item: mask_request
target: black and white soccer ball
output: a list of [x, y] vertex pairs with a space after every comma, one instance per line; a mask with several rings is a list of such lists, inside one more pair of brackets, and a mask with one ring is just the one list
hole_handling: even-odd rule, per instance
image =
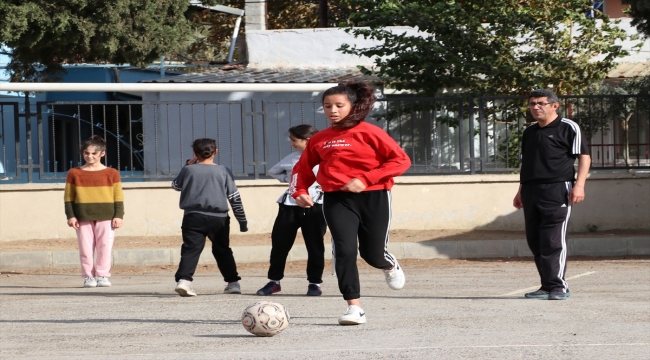
[[242, 325], [247, 331], [257, 336], [268, 337], [276, 335], [286, 328], [288, 327], [290, 317], [286, 308], [282, 305], [277, 303], [266, 301], [261, 301], [247, 307], [242, 314]]

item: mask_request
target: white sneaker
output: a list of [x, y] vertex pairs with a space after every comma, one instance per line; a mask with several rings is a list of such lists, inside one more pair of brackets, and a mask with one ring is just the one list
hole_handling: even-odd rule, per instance
[[198, 295], [194, 292], [192, 285], [192, 282], [187, 280], [182, 279], [180, 280], [179, 280], [175, 289], [176, 292], [182, 297], [190, 297]]
[[109, 277], [101, 276], [96, 278], [97, 283], [97, 287], [111, 287], [112, 285], [108, 278]]
[[239, 283], [237, 282], [232, 282], [234, 283], [230, 283], [225, 287], [224, 292], [226, 294], [241, 294], [241, 288]]
[[405, 284], [405, 277], [404, 273], [402, 269], [399, 265], [395, 259], [395, 264], [393, 268], [389, 270], [383, 270], [384, 272], [386, 281], [389, 287], [394, 290], [398, 290], [403, 288]]
[[98, 284], [94, 277], [85, 277], [84, 280], [84, 288], [97, 287]]
[[346, 312], [340, 317], [338, 321], [340, 325], [355, 325], [362, 324], [366, 323], [366, 319], [364, 310], [360, 307], [356, 305], [349, 305]]

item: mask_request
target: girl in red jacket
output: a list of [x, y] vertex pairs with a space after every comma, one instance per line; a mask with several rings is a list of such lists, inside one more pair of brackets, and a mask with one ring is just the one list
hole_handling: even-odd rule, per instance
[[[371, 266], [383, 270], [389, 287], [398, 291], [404, 286], [405, 276], [395, 257], [387, 251], [391, 213], [391, 189], [394, 183], [393, 177], [401, 174], [409, 168], [411, 163], [407, 155], [393, 139], [381, 128], [368, 124], [364, 120], [371, 110], [376, 99], [372, 88], [366, 84], [358, 82], [350, 82], [331, 88], [324, 92], [322, 99], [324, 111], [333, 126], [314, 134], [293, 170], [291, 181], [291, 192], [298, 205], [305, 208], [313, 207], [314, 201], [308, 193], [308, 188], [315, 180], [321, 185], [324, 195], [322, 209], [332, 235], [335, 258], [335, 266], [340, 291], [348, 304], [347, 311], [337, 321], [342, 325], [353, 325], [366, 323], [365, 311], [360, 307], [360, 285], [357, 264], [357, 237], [360, 256]], [[313, 175], [312, 168], [319, 165], [317, 177]]]

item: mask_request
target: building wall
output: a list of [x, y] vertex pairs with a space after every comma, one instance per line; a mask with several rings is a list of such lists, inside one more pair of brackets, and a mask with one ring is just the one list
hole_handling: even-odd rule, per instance
[[[355, 45], [360, 48], [376, 46], [381, 42], [375, 40], [356, 38], [342, 29], [336, 28], [317, 28], [315, 29], [262, 30], [247, 30], [246, 34], [249, 62], [249, 67], [259, 68], [355, 68], [360, 65], [365, 66], [373, 66], [372, 58], [361, 57], [345, 54], [336, 50], [344, 43]], [[419, 33], [412, 27], [388, 27], [396, 32], [405, 32], [411, 34]]]
[[[523, 212], [512, 208], [512, 200], [518, 188], [518, 175], [458, 175], [454, 176], [410, 176], [397, 178], [393, 193], [392, 229], [446, 229], [523, 230]], [[591, 174], [586, 186], [586, 200], [573, 208], [569, 231], [586, 231], [589, 225], [596, 225], [600, 230], [617, 229], [650, 229], [650, 174]], [[0, 185], [0, 241], [66, 238], [75, 238], [75, 232], [67, 226], [63, 206], [63, 196], [64, 184], [22, 184], [18, 185]], [[125, 203], [124, 227], [117, 231], [119, 236], [180, 236], [181, 230], [182, 212], [178, 207], [179, 193], [171, 189], [169, 182], [152, 182], [148, 183], [124, 183]], [[241, 194], [251, 233], [270, 233], [277, 210], [275, 201], [287, 186], [273, 180], [246, 180], [237, 182]], [[232, 226], [234, 233], [239, 227]]]
[[627, 16], [623, 11], [628, 5], [623, 5], [621, 0], [605, 0], [604, 9], [605, 14], [612, 18], [622, 18]]
[[[315, 29], [261, 30], [247, 31], [246, 36], [249, 58], [249, 67], [256, 68], [355, 68], [359, 66], [374, 66], [373, 58], [348, 55], [336, 50], [343, 44], [349, 44], [361, 48], [372, 47], [382, 43], [376, 40], [357, 38], [341, 29], [335, 28]], [[631, 53], [627, 56], [616, 61], [621, 62], [646, 62], [650, 57], [650, 39], [639, 39], [617, 43]], [[607, 1], [605, 5], [605, 12], [614, 18], [622, 17], [621, 22], [618, 26], [629, 35], [639, 35], [635, 27], [630, 25], [631, 19], [623, 16], [620, 0], [615, 1]], [[411, 35], [421, 33], [410, 27], [388, 27], [394, 32], [405, 32]], [[633, 47], [640, 42], [644, 43], [640, 51]]]

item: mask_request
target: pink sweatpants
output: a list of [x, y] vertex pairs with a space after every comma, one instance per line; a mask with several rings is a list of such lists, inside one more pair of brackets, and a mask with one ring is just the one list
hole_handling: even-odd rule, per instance
[[[112, 260], [112, 250], [114, 239], [114, 230], [112, 229], [111, 220], [106, 220], [102, 221], [79, 221], [79, 229], [77, 230], [78, 242], [82, 272], [83, 277], [111, 276], [110, 271]], [[93, 262], [95, 249], [97, 253], [96, 260], [96, 267]]]

